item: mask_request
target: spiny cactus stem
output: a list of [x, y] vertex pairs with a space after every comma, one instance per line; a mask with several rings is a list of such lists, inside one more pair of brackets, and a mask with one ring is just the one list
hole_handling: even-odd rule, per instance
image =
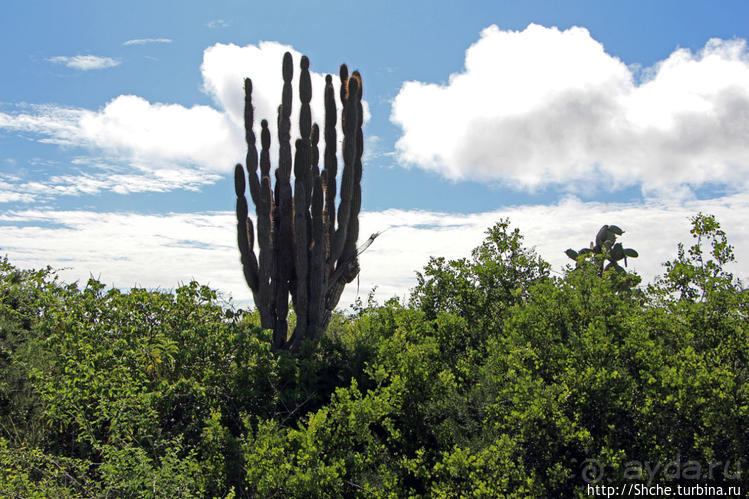
[[356, 128], [358, 123], [356, 99], [358, 92], [358, 83], [356, 78], [348, 78], [347, 85], [346, 102], [342, 116], [342, 122], [344, 134], [344, 143], [343, 147], [344, 165], [341, 183], [341, 200], [338, 212], [338, 226], [331, 251], [331, 259], [336, 262], [342, 255], [349, 226], [349, 220], [353, 195], [354, 179], [354, 164], [356, 153]]
[[330, 257], [331, 235], [335, 233], [335, 227], [336, 209], [335, 205], [336, 191], [337, 161], [336, 153], [337, 143], [336, 131], [337, 113], [334, 90], [331, 75], [326, 75], [325, 96], [325, 133], [324, 169], [323, 173], [324, 179], [323, 185], [325, 190], [324, 219], [326, 239], [325, 244], [325, 258], [331, 260], [328, 265], [331, 270], [334, 263]]

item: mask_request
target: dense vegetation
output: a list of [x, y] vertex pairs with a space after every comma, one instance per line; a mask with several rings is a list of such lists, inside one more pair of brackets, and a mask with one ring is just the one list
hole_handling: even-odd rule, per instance
[[[749, 295], [724, 267], [734, 256], [714, 218], [700, 215], [693, 220], [694, 245], [666, 263], [663, 277], [649, 286], [632, 287], [633, 276], [612, 270], [603, 273], [582, 257], [559, 277], [502, 221], [489, 230], [485, 242], [468, 258], [452, 261], [433, 258], [421, 273], [409, 302], [359, 303], [350, 314], [337, 314], [319, 346], [309, 345], [296, 356], [270, 353], [270, 332], [260, 329], [258, 316], [226, 307], [212, 290], [193, 282], [171, 293], [134, 289], [125, 294], [91, 279], [84, 287], [59, 282], [52, 270], [19, 270], [6, 260], [0, 261], [0, 495], [7, 497], [384, 497], [584, 496], [592, 462], [604, 466], [599, 484], [620, 484], [641, 471], [641, 480], [662, 483], [689, 480], [684, 463], [719, 463], [711, 480], [746, 487], [749, 450], [749, 389], [747, 385], [749, 346]], [[662, 472], [664, 464], [680, 462], [679, 476]]]

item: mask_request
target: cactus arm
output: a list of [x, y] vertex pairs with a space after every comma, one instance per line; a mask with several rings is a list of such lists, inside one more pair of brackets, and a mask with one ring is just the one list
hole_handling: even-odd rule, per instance
[[603, 225], [596, 235], [595, 245], [596, 253], [600, 253], [604, 242], [608, 240], [610, 235], [610, 231], [609, 230], [608, 225]]
[[625, 258], [625, 253], [621, 243], [617, 243], [610, 249], [610, 260], [616, 262], [624, 258]]
[[276, 218], [278, 229], [277, 243], [274, 248], [274, 292], [277, 318], [274, 332], [273, 347], [277, 349], [282, 347], [286, 338], [289, 294], [289, 284], [293, 272], [292, 247], [292, 229], [291, 225], [292, 199], [291, 190], [288, 182], [279, 184], [277, 175], [277, 185], [276, 207], [279, 214]]
[[301, 104], [299, 122], [299, 127], [300, 137], [305, 148], [303, 167], [301, 177], [304, 182], [305, 189], [304, 204], [304, 211], [308, 211], [311, 203], [312, 191], [311, 156], [312, 152], [310, 146], [310, 141], [312, 133], [312, 128], [310, 102], [312, 95], [311, 79], [309, 71], [309, 60], [306, 56], [302, 56], [301, 61], [301, 68], [299, 84], [299, 93]]
[[359, 233], [359, 223], [358, 218], [361, 206], [361, 190], [363, 143], [363, 134], [362, 129], [363, 111], [361, 102], [362, 96], [362, 91], [361, 78], [357, 70], [351, 75], [358, 83], [358, 90], [355, 104], [357, 108], [357, 121], [355, 130], [356, 146], [356, 150], [354, 159], [353, 178], [353, 191], [349, 219], [349, 226], [346, 235], [346, 240], [342, 255], [342, 262], [346, 267], [344, 278], [346, 282], [351, 282], [358, 273], [358, 263], [356, 247]]
[[324, 237], [324, 230], [322, 214], [322, 206], [323, 202], [322, 189], [322, 182], [320, 177], [318, 177], [314, 188], [312, 201], [313, 221], [313, 236], [315, 240], [311, 256], [310, 315], [310, 324], [314, 328], [312, 332], [313, 336], [318, 336], [321, 332], [320, 325], [320, 321], [324, 311], [324, 291], [327, 282], [326, 275], [324, 245], [320, 243]]
[[295, 175], [294, 206], [294, 248], [295, 268], [294, 299], [296, 315], [296, 327], [289, 341], [290, 348], [294, 349], [305, 337], [308, 327], [309, 292], [310, 230], [311, 221], [309, 219], [308, 207], [312, 194], [310, 164], [311, 155], [310, 138], [312, 132], [310, 103], [312, 91], [309, 70], [309, 59], [305, 56], [301, 57], [301, 70], [299, 82], [299, 95], [301, 103], [299, 118], [299, 130], [301, 138], [297, 140], [295, 146], [294, 171]]
[[283, 82], [282, 103], [279, 109], [278, 124], [279, 148], [279, 165], [276, 171], [276, 204], [278, 231], [277, 243], [274, 249], [276, 260], [274, 282], [277, 317], [272, 346], [273, 349], [281, 349], [286, 341], [289, 292], [289, 287], [294, 271], [294, 263], [292, 253], [293, 238], [292, 233], [292, 215], [293, 211], [292, 196], [290, 181], [291, 165], [290, 134], [290, 120], [292, 93], [291, 82], [293, 74], [293, 65], [290, 53], [286, 52], [283, 59], [282, 72]]
[[[247, 77], [244, 84], [245, 95], [244, 112], [245, 139], [247, 147], [246, 165], [250, 194], [256, 209], [257, 228], [259, 252], [258, 258], [259, 264], [251, 262], [252, 268], [257, 267], [253, 280], [255, 284], [254, 294], [258, 296], [256, 303], [261, 319], [261, 326], [268, 328], [274, 328], [275, 314], [271, 307], [270, 292], [270, 268], [272, 263], [270, 179], [265, 177], [261, 166], [261, 181], [257, 177], [258, 163], [258, 155], [256, 147], [256, 138], [253, 130], [254, 122], [254, 112], [252, 102], [252, 81]], [[267, 123], [263, 119], [261, 142], [270, 137], [262, 137], [267, 134]], [[256, 260], [250, 244], [250, 250], [252, 254], [247, 257]], [[250, 223], [249, 231], [253, 231]]]
[[270, 134], [266, 120], [262, 120], [260, 164], [261, 180], [260, 184], [259, 199], [256, 203], [257, 227], [259, 254], [259, 299], [256, 303], [261, 316], [261, 327], [272, 330], [275, 326], [276, 316], [275, 303], [271, 279], [273, 267], [273, 198], [269, 173], [270, 167], [269, 153], [270, 143]]
[[[312, 179], [320, 176], [319, 163], [319, 149], [318, 145], [319, 139], [319, 128], [316, 122], [312, 127], [310, 138], [310, 171], [312, 174]], [[313, 183], [314, 186], [314, 180]]]
[[[362, 167], [361, 160], [363, 148], [361, 90], [361, 78], [358, 72], [354, 72], [347, 82], [347, 90], [343, 113], [344, 137], [344, 168], [341, 183], [341, 202], [338, 212], [338, 229], [335, 234], [335, 246], [331, 250], [331, 257], [336, 259], [335, 269], [328, 280], [325, 296], [325, 311], [323, 317], [323, 328], [327, 328], [333, 309], [337, 306], [346, 283], [351, 282], [359, 272], [356, 245], [359, 230], [358, 217], [361, 205], [361, 187]], [[340, 243], [340, 253], [336, 252]], [[348, 73], [342, 70], [342, 75]]]
[[243, 169], [241, 164], [237, 164], [235, 168], [235, 191], [237, 196], [236, 207], [238, 244], [240, 251], [240, 259], [242, 264], [244, 276], [247, 283], [254, 295], [258, 294], [258, 264], [253, 251], [253, 244], [254, 240], [252, 223], [248, 216], [248, 207], [246, 198], [244, 194], [245, 184], [245, 178]]
[[348, 94], [348, 90], [346, 82], [348, 81], [348, 68], [346, 64], [342, 64], [339, 69], [339, 77], [341, 84], [339, 91], [339, 94], [341, 102], [344, 103], [346, 102], [346, 97]]
[[[338, 225], [331, 250], [331, 259], [337, 262], [342, 255], [346, 241], [346, 236], [348, 231], [354, 187], [354, 165], [356, 153], [356, 129], [358, 121], [357, 113], [356, 98], [358, 91], [358, 79], [348, 77], [347, 84], [346, 100], [344, 105], [342, 122], [344, 134], [343, 149], [344, 165], [341, 182], [341, 199], [338, 211]], [[342, 69], [341, 75], [348, 73]]]
[[296, 264], [294, 301], [296, 314], [296, 327], [290, 341], [292, 347], [300, 342], [307, 330], [308, 322], [309, 291], [308, 287], [309, 255], [309, 240], [307, 228], [305, 202], [306, 204], [306, 192], [304, 176], [307, 165], [308, 150], [303, 140], [296, 140], [295, 170], [294, 215], [294, 230], [295, 264]]
[[315, 124], [312, 130], [311, 142], [312, 152], [311, 159], [314, 185], [311, 198], [312, 238], [310, 258], [310, 293], [309, 320], [311, 337], [316, 338], [321, 333], [320, 322], [324, 310], [323, 291], [326, 286], [325, 243], [325, 222], [323, 214], [324, 194], [324, 175], [320, 175], [318, 167], [319, 157], [318, 143], [319, 137], [319, 130]]
[[244, 84], [245, 97], [244, 106], [244, 116], [245, 138], [247, 146], [246, 165], [251, 197], [257, 207], [260, 200], [260, 184], [257, 176], [258, 160], [258, 156], [255, 142], [256, 140], [253, 128], [254, 113], [252, 103], [252, 84], [251, 79], [246, 78]]
[[[323, 215], [325, 236], [324, 247], [326, 259], [330, 259], [330, 247], [335, 229], [336, 208], [335, 204], [336, 192], [337, 160], [336, 152], [337, 144], [336, 129], [337, 113], [334, 90], [331, 76], [327, 74], [325, 89], [325, 122], [324, 135], [325, 145], [324, 158], [323, 185], [325, 197], [324, 202], [324, 211]], [[328, 267], [332, 270], [334, 261], [328, 260]]]

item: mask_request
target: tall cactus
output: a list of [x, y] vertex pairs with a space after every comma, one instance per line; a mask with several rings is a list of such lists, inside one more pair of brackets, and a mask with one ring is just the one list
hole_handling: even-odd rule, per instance
[[[335, 204], [337, 167], [336, 138], [337, 108], [331, 75], [326, 76], [323, 171], [319, 166], [319, 126], [311, 122], [310, 104], [312, 92], [308, 57], [302, 56], [299, 83], [300, 112], [299, 117], [299, 138], [296, 142], [293, 161], [294, 189], [292, 194], [291, 181], [292, 159], [290, 142], [293, 64], [291, 54], [287, 52], [283, 57], [282, 74], [283, 78], [282, 101], [278, 111], [279, 162], [275, 172], [275, 185], [271, 190], [269, 149], [271, 141], [267, 121], [261, 121], [260, 175], [258, 179], [258, 156], [253, 128], [252, 84], [249, 78], [245, 79], [245, 101], [244, 120], [248, 150], [246, 160], [247, 182], [242, 164], [235, 165], [235, 181], [238, 242], [243, 271], [261, 318], [262, 327], [273, 330], [272, 349], [298, 350], [305, 339], [317, 339], [327, 326], [345, 285], [353, 280], [359, 272], [356, 246], [359, 230], [358, 217], [361, 205], [361, 189], [363, 141], [362, 124], [362, 82], [357, 70], [349, 76], [346, 64], [340, 68], [343, 144], [343, 168], [338, 211]], [[258, 256], [254, 252], [255, 228], [249, 217], [245, 193], [246, 183], [256, 209]], [[296, 326], [291, 336], [287, 338], [289, 295], [296, 313]]]

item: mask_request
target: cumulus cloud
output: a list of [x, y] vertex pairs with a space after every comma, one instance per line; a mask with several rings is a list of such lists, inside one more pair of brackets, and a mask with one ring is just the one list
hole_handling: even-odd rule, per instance
[[84, 71], [114, 67], [119, 65], [120, 61], [109, 57], [105, 57], [90, 55], [78, 55], [74, 56], [59, 56], [48, 58], [47, 61], [57, 64], [62, 64], [70, 68]]
[[[0, 113], [0, 128], [37, 136], [39, 142], [86, 148], [104, 157], [106, 161], [120, 164], [120, 173], [143, 176], [154, 181], [171, 171], [180, 170], [187, 176], [204, 171], [225, 171], [242, 156], [241, 131], [228, 120], [226, 115], [208, 106], [195, 106], [188, 108], [174, 104], [151, 103], [140, 97], [121, 94], [98, 111], [45, 105], [31, 107], [15, 113]], [[205, 177], [212, 180], [219, 178], [215, 173]]]
[[169, 38], [143, 38], [141, 39], [133, 39], [125, 41], [122, 45], [127, 46], [136, 45], [140, 45], [157, 43], [172, 43], [173, 40]]
[[[735, 247], [738, 264], [729, 269], [745, 280], [749, 275], [749, 230], [745, 227], [749, 208], [749, 193], [717, 199], [676, 203], [654, 202], [643, 204], [584, 202], [571, 197], [552, 206], [521, 206], [483, 213], [463, 214], [397, 210], [361, 213], [361, 242], [372, 232], [385, 230], [362, 255], [358, 294], [364, 298], [375, 285], [378, 298], [405, 297], [416, 283], [415, 271], [421, 270], [431, 256], [454, 258], [466, 257], [483, 240], [486, 229], [503, 217], [508, 217], [524, 236], [526, 245], [532, 247], [558, 271], [571, 262], [562, 251], [586, 246], [603, 224], [614, 223], [624, 228], [623, 243], [640, 251], [640, 258], [629, 260], [629, 268], [640, 273], [647, 283], [662, 272], [662, 262], [675, 258], [677, 242], [691, 243], [689, 218], [700, 211], [715, 214]], [[86, 280], [91, 273], [106, 283], [120, 287], [141, 286], [155, 288], [168, 288], [195, 278], [234, 297], [243, 306], [250, 302], [250, 293], [242, 277], [235, 235], [236, 216], [232, 212], [194, 213], [170, 213], [158, 215], [69, 211], [26, 210], [0, 213], [0, 248], [17, 266], [38, 268], [48, 265], [65, 269], [61, 275], [68, 280]], [[346, 306], [356, 298], [357, 282], [348, 285], [340, 306]]]
[[[290, 52], [294, 62], [294, 77], [292, 84], [293, 106], [291, 115], [292, 131], [292, 142], [297, 136], [299, 116], [298, 93], [298, 80], [300, 61], [302, 54], [291, 47], [277, 42], [260, 42], [257, 46], [251, 45], [242, 47], [232, 44], [217, 44], [205, 50], [201, 68], [204, 91], [212, 97], [216, 105], [229, 116], [236, 127], [243, 128], [244, 79], [248, 77], [252, 80], [253, 90], [253, 103], [255, 110], [255, 132], [259, 136], [261, 119], [267, 119], [271, 132], [272, 142], [275, 143], [277, 110], [280, 105], [283, 81], [281, 75], [282, 58], [285, 52]], [[326, 73], [314, 71], [314, 61], [311, 61], [310, 72], [312, 87], [312, 100], [310, 104], [313, 123], [318, 123], [322, 129], [324, 122], [324, 90]], [[337, 74], [337, 68], [332, 68], [333, 80], [336, 97], [339, 93], [340, 83]], [[365, 124], [370, 118], [368, 103], [364, 100], [363, 107]], [[338, 119], [338, 137], [342, 136]], [[356, 68], [349, 68], [350, 72]], [[338, 108], [340, 113], [340, 102]]]
[[448, 178], [497, 181], [527, 191], [550, 184], [568, 185], [583, 181], [611, 189], [640, 184], [651, 190], [678, 184], [700, 185], [709, 182], [744, 184], [749, 175], [749, 55], [745, 40], [711, 40], [698, 53], [680, 48], [658, 64], [637, 72], [612, 55], [582, 27], [562, 30], [532, 24], [522, 31], [504, 31], [493, 25], [481, 32], [480, 39], [466, 51], [465, 68], [442, 84], [413, 81], [404, 83], [393, 103], [391, 121], [403, 130], [395, 148], [403, 162], [436, 172]]

